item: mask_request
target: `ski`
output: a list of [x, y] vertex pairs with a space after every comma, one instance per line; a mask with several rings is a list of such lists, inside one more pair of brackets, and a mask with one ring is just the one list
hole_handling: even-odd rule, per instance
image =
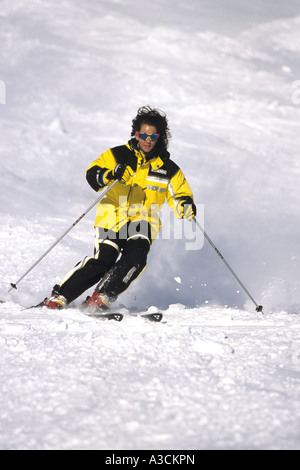
[[140, 317], [151, 322], [161, 322], [163, 318], [163, 314], [161, 312], [158, 312], [154, 313], [137, 313], [135, 314], [131, 313], [128, 315], [135, 317]]
[[[89, 312], [83, 308], [79, 308], [80, 311], [87, 316], [96, 319], [100, 321], [108, 320], [112, 320], [120, 322], [126, 317], [130, 317], [141, 318], [147, 321], [152, 322], [157, 322], [155, 323], [161, 322], [163, 318], [163, 314], [160, 312], [131, 312], [124, 308], [123, 311], [113, 311], [115, 312], [110, 311], [101, 313], [93, 312]], [[22, 309], [23, 311], [38, 308], [43, 308], [44, 300], [38, 304]], [[58, 309], [59, 311], [63, 311], [65, 309]]]
[[133, 312], [129, 309], [124, 306], [119, 307], [112, 310], [105, 311], [102, 313], [96, 310], [89, 311], [89, 309], [84, 307], [84, 303], [80, 309], [83, 313], [89, 316], [98, 319], [106, 319], [120, 321], [124, 320], [122, 318], [138, 317], [150, 322], [161, 322], [163, 315], [160, 311], [147, 311], [137, 312]]
[[113, 320], [119, 322], [120, 322], [123, 320], [124, 316], [123, 314], [116, 312], [115, 313], [89, 314], [85, 314], [90, 317], [101, 321], [108, 320]]
[[89, 316], [98, 320], [114, 320], [119, 322], [123, 320], [125, 316], [126, 317], [130, 317], [137, 318], [139, 317], [147, 321], [152, 322], [161, 322], [163, 315], [161, 312], [153, 313], [124, 313], [126, 314], [119, 312], [108, 312], [110, 313], [96, 314], [91, 314], [87, 313], [87, 316]]

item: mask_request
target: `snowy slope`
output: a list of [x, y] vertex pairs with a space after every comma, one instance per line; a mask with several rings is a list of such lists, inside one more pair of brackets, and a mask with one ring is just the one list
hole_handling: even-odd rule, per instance
[[[300, 13], [298, 2], [244, 1], [174, 1], [174, 8], [165, 0], [151, 2], [127, 0], [2, 1], [0, 17], [0, 80], [6, 85], [6, 104], [0, 104], [1, 142], [0, 299], [8, 302], [0, 305], [0, 349], [1, 401], [0, 448], [187, 448], [299, 448], [299, 312], [300, 308], [299, 227], [299, 105], [295, 101], [294, 83], [300, 79], [299, 37]], [[200, 208], [204, 208], [205, 229], [260, 304], [265, 306], [265, 316], [259, 315], [209, 245], [197, 251], [186, 251], [186, 240], [160, 239], [152, 247], [147, 270], [119, 300], [130, 307], [145, 308], [154, 305], [166, 311], [164, 324], [154, 325], [131, 319], [120, 324], [96, 323], [72, 308], [63, 314], [24, 312], [21, 308], [40, 301], [77, 261], [93, 251], [93, 210], [11, 294], [7, 289], [97, 197], [85, 182], [85, 169], [103, 150], [128, 140], [132, 121], [138, 107], [149, 103], [167, 111], [173, 137], [170, 147], [172, 157], [182, 168], [191, 185]], [[189, 227], [178, 222], [176, 227], [187, 235]]]
[[2, 310], [0, 327], [5, 361], [1, 366], [1, 448], [22, 449], [254, 449], [299, 448], [299, 328], [294, 317], [281, 313], [273, 317], [233, 310], [199, 308], [183, 311], [178, 305], [170, 307], [165, 316], [167, 323], [147, 324], [142, 320], [129, 319], [119, 324], [101, 323], [70, 310], [63, 314], [51, 313], [38, 314], [19, 312], [12, 303]]

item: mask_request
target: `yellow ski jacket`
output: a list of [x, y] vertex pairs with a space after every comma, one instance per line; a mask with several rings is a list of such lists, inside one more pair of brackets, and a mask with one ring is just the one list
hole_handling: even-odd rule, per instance
[[125, 164], [130, 166], [134, 174], [127, 184], [117, 183], [106, 195], [97, 208], [95, 226], [117, 232], [130, 221], [138, 222], [146, 221], [150, 224], [152, 242], [156, 238], [161, 227], [161, 222], [158, 214], [166, 200], [171, 208], [175, 209], [176, 205], [182, 200], [193, 201], [193, 194], [182, 171], [169, 157], [169, 153], [165, 150], [161, 156], [156, 155], [148, 160], [144, 153], [138, 148], [136, 139], [131, 139], [127, 144], [112, 148], [106, 151], [88, 167], [86, 174], [87, 179], [92, 188], [98, 192], [105, 186], [101, 177], [107, 170], [113, 170], [117, 164]]

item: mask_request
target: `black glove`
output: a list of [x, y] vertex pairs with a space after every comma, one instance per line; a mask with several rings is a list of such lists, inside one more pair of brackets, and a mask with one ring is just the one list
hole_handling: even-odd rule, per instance
[[103, 181], [107, 184], [109, 181], [114, 180], [118, 180], [123, 183], [127, 184], [129, 181], [131, 177], [133, 177], [134, 173], [131, 167], [126, 165], [127, 164], [119, 164], [113, 169], [115, 170], [109, 170], [105, 173], [103, 177]]
[[176, 201], [175, 200], [176, 204], [174, 209], [175, 213], [175, 214], [179, 219], [186, 218], [187, 220], [191, 220], [196, 216], [197, 210], [193, 200], [191, 197], [187, 196], [188, 197], [183, 197]]

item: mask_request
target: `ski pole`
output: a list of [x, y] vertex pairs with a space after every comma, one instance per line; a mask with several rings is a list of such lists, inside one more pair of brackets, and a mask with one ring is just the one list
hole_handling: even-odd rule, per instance
[[74, 228], [90, 211], [96, 204], [100, 203], [100, 202], [111, 188], [119, 181], [115, 180], [110, 186], [108, 186], [103, 190], [102, 190], [101, 194], [77, 220], [65, 231], [35, 263], [20, 277], [16, 283], [10, 283], [11, 287], [8, 292], [9, 292], [13, 289], [17, 289], [17, 285], [38, 265], [55, 246]]
[[197, 222], [196, 218], [193, 219], [196, 225], [200, 230], [206, 239], [210, 244], [212, 247], [222, 260], [231, 273], [237, 281], [244, 291], [255, 305], [256, 307], [256, 311], [259, 312], [263, 312], [263, 306], [259, 305], [254, 299], [245, 286], [238, 277], [224, 257], [212, 241], [198, 221]]

